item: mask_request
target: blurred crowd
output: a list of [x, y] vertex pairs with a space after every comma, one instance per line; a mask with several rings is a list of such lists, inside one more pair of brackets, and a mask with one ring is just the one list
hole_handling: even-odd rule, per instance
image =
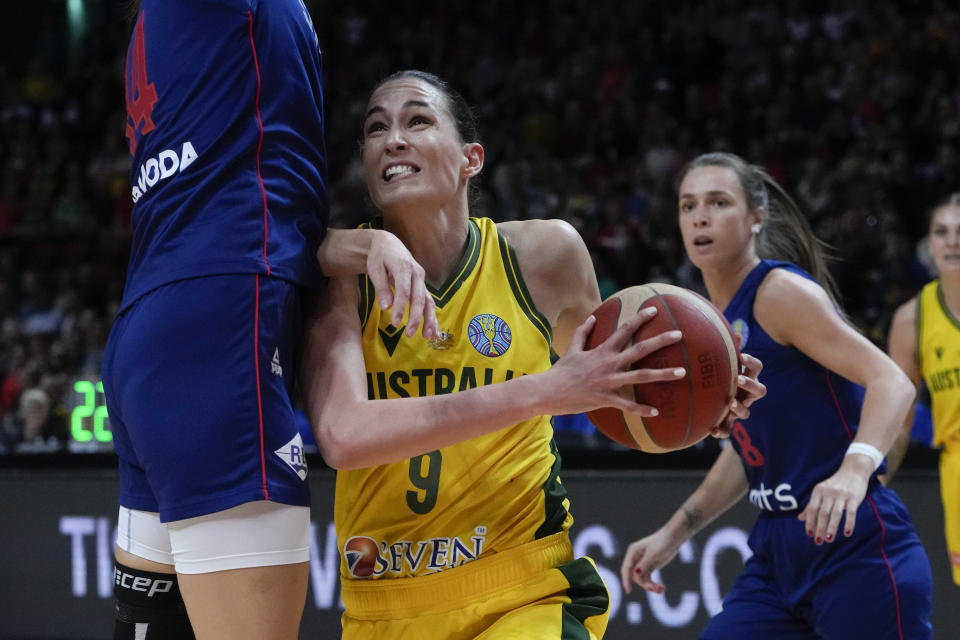
[[[960, 10], [953, 1], [899, 2], [888, 0], [668, 0], [580, 2], [573, 0], [459, 2], [309, 0], [324, 57], [331, 203], [335, 225], [353, 225], [370, 215], [356, 146], [367, 92], [377, 79], [399, 68], [421, 67], [445, 77], [477, 109], [487, 162], [477, 188], [475, 213], [499, 220], [561, 217], [577, 227], [592, 250], [603, 296], [628, 285], [657, 280], [703, 290], [695, 269], [685, 260], [676, 227], [673, 177], [683, 163], [705, 150], [729, 150], [763, 166], [797, 198], [821, 239], [832, 247], [834, 270], [848, 315], [869, 337], [882, 346], [891, 311], [932, 276], [921, 240], [925, 214], [934, 203], [960, 187]], [[0, 446], [5, 451], [57, 449], [66, 437], [66, 396], [76, 376], [97, 377], [100, 354], [122, 291], [131, 212], [122, 79], [127, 29], [121, 3], [89, 0], [82, 32], [68, 31], [66, 18], [50, 8], [68, 4], [52, 2], [28, 24], [9, 19], [1, 29], [8, 43], [0, 62]]]

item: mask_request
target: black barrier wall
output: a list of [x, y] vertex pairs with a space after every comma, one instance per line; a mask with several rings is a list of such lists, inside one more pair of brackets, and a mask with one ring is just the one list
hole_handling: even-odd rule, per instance
[[[0, 471], [0, 547], [3, 551], [0, 587], [0, 638], [107, 640], [112, 635], [112, 549], [116, 512], [116, 474], [111, 471], [87, 469], [61, 470], [7, 470]], [[747, 553], [746, 538], [756, 510], [745, 500], [682, 548], [677, 559], [662, 572], [668, 590], [661, 597], [636, 590], [629, 596], [623, 594], [617, 577], [623, 550], [629, 542], [659, 526], [703, 478], [704, 471], [593, 472], [569, 471], [562, 476], [569, 491], [575, 520], [573, 535], [576, 554], [594, 557], [611, 591], [611, 620], [606, 639], [642, 638], [646, 640], [695, 638], [730, 587]], [[305, 639], [338, 638], [340, 604], [337, 548], [332, 522], [333, 474], [325, 470], [310, 475], [314, 506], [310, 588], [301, 635]], [[942, 536], [942, 516], [936, 474], [926, 471], [904, 471], [893, 485], [907, 503], [930, 557], [935, 581], [934, 626], [937, 638], [960, 638], [960, 589], [951, 583]]]

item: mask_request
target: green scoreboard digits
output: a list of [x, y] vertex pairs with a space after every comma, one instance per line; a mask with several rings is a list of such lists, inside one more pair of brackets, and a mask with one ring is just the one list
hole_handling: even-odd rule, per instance
[[73, 384], [67, 407], [70, 413], [70, 422], [71, 450], [110, 450], [113, 437], [109, 422], [102, 382], [98, 380], [76, 379]]

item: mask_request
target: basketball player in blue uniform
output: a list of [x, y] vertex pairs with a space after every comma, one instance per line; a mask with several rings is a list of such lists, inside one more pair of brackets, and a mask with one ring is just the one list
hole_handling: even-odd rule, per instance
[[115, 581], [117, 607], [116, 638], [224, 638], [289, 639], [297, 637], [308, 580], [309, 501], [306, 464], [290, 398], [298, 365], [301, 289], [317, 289], [326, 275], [369, 271], [384, 305], [393, 307], [398, 323], [410, 299], [408, 332], [415, 333], [422, 317], [425, 337], [437, 334], [420, 268], [397, 239], [384, 231], [333, 231], [325, 238], [327, 211], [321, 57], [310, 16], [300, 0], [214, 0], [200, 3], [145, 0], [137, 10], [126, 61], [126, 136], [131, 154], [132, 246], [123, 301], [104, 354], [103, 379], [119, 462], [120, 489]]
[[914, 387], [892, 360], [853, 328], [838, 311], [820, 247], [795, 203], [764, 171], [731, 154], [715, 153], [697, 157], [679, 175], [679, 224], [688, 257], [701, 270], [709, 296], [723, 311], [742, 340], [742, 347], [763, 361], [767, 397], [753, 407], [750, 417], [734, 424], [730, 441], [699, 487], [658, 531], [629, 545], [620, 571], [624, 589], [629, 593], [632, 582], [658, 594], [665, 589], [655, 572], [672, 560], [681, 545], [745, 494], [760, 511], [748, 541], [753, 554], [701, 637], [707, 639], [918, 639], [931, 637], [932, 581], [928, 559], [905, 508], [895, 493], [878, 483], [877, 476], [914, 397]]

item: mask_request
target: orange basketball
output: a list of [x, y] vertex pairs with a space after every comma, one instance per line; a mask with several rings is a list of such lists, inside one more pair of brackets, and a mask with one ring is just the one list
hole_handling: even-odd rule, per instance
[[663, 283], [651, 283], [626, 288], [612, 295], [594, 311], [597, 321], [587, 343], [588, 350], [598, 345], [643, 308], [655, 305], [658, 315], [641, 326], [631, 339], [635, 342], [678, 328], [683, 334], [681, 341], [659, 350], [635, 363], [632, 368], [663, 368], [684, 367], [688, 374], [679, 380], [626, 386], [619, 391], [623, 396], [659, 409], [659, 416], [647, 418], [613, 408], [600, 408], [586, 414], [597, 429], [613, 440], [627, 447], [653, 453], [661, 453], [686, 448], [702, 440], [726, 415], [729, 404], [737, 390], [736, 380], [739, 370], [739, 353], [731, 327], [721, 312], [708, 300], [693, 291]]

